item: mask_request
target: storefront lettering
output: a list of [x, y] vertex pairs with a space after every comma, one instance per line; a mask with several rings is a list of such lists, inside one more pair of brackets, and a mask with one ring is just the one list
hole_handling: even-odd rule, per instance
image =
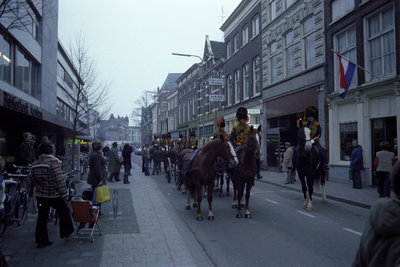
[[41, 119], [43, 118], [43, 113], [39, 111], [38, 107], [35, 108], [32, 104], [29, 109], [29, 103], [25, 103], [20, 99], [16, 98], [16, 97], [4, 92], [4, 101], [3, 105], [4, 107], [15, 111]]

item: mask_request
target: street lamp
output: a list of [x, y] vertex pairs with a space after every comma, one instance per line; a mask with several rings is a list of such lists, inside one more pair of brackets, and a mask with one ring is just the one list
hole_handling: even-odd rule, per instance
[[[202, 117], [203, 141], [203, 146], [205, 142], [205, 105], [205, 89], [203, 83], [203, 68], [204, 62], [202, 58], [200, 56], [187, 54], [173, 53], [171, 54], [177, 56], [192, 57], [196, 57], [200, 59], [201, 61], [201, 84], [203, 92], [203, 113]], [[200, 138], [201, 140], [201, 136], [200, 134]]]

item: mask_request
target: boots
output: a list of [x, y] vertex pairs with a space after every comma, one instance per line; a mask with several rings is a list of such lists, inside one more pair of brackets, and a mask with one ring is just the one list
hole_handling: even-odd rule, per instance
[[130, 184], [130, 183], [128, 179], [128, 173], [125, 173], [124, 176], [124, 184]]

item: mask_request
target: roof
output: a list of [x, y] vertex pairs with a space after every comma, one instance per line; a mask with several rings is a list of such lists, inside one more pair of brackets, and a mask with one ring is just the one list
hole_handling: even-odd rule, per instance
[[183, 74], [181, 73], [169, 73], [162, 86], [160, 90], [161, 91], [170, 91], [176, 87], [178, 86], [176, 82], [178, 78]]
[[226, 58], [226, 47], [224, 42], [212, 41], [210, 41], [211, 48], [214, 55], [214, 58], [220, 59], [222, 58]]

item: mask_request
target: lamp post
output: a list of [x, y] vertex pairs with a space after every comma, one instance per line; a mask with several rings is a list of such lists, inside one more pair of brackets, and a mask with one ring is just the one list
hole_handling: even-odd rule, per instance
[[[203, 139], [203, 146], [205, 142], [205, 89], [203, 83], [203, 68], [204, 62], [202, 58], [200, 56], [187, 54], [173, 53], [171, 54], [177, 56], [192, 57], [196, 57], [200, 59], [201, 61], [201, 84], [203, 92], [203, 106], [202, 123], [203, 135], [202, 133]], [[201, 140], [201, 135], [200, 138]]]

